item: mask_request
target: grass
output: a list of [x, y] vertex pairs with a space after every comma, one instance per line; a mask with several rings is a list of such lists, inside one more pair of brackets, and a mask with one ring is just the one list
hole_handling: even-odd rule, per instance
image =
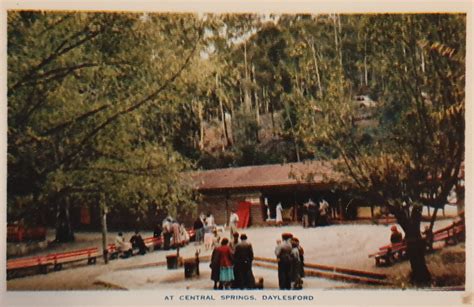
[[[448, 246], [439, 251], [426, 255], [426, 261], [430, 272], [432, 276], [431, 288], [448, 287], [465, 287], [465, 281], [466, 261], [465, 252], [465, 243], [461, 243], [455, 246]], [[410, 282], [410, 265], [409, 261], [405, 261], [395, 265], [390, 273], [390, 278], [396, 288], [407, 289], [418, 288]]]

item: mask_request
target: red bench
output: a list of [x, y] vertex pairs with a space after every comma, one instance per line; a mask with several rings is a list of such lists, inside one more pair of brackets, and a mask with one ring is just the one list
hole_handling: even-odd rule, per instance
[[84, 249], [61, 253], [49, 254], [45, 256], [31, 257], [29, 258], [15, 259], [7, 261], [7, 278], [12, 278], [19, 271], [25, 271], [29, 269], [35, 269], [41, 273], [46, 274], [49, 270], [49, 266], [53, 266], [54, 270], [61, 270], [63, 264], [86, 260], [88, 264], [95, 264], [98, 256], [98, 248], [88, 248]]
[[396, 261], [403, 259], [406, 255], [406, 248], [407, 250], [406, 244], [403, 242], [384, 246], [380, 248], [378, 252], [369, 255], [369, 258], [375, 256], [376, 266], [386, 265], [390, 265]]
[[61, 270], [63, 264], [68, 263], [76, 262], [86, 260], [88, 264], [95, 264], [96, 260], [99, 255], [98, 247], [93, 247], [95, 248], [90, 248], [72, 251], [70, 252], [60, 253], [47, 255], [46, 257], [50, 263], [54, 265], [54, 270]]
[[39, 256], [37, 257], [26, 258], [9, 260], [7, 262], [7, 280], [14, 276], [15, 273], [20, 270], [33, 269], [33, 268], [37, 269], [41, 273], [48, 273], [48, 265], [52, 263], [48, 260], [46, 256]]
[[460, 225], [457, 225], [453, 223], [454, 224], [446, 228], [441, 231], [437, 231], [433, 233], [433, 242], [437, 242], [444, 241], [446, 245], [451, 244], [456, 244], [464, 239], [465, 229], [465, 228], [464, 224]]
[[155, 250], [160, 248], [163, 243], [163, 239], [160, 237], [149, 237], [144, 239], [145, 246], [149, 249], [147, 250]]
[[[432, 242], [438, 242], [443, 241], [447, 244], [456, 244], [460, 241], [464, 239], [465, 229], [465, 225], [463, 220], [459, 220], [454, 222], [450, 225], [437, 230], [433, 232], [433, 238], [431, 244], [428, 242], [427, 246], [428, 250], [432, 250]], [[389, 265], [393, 263], [398, 260], [404, 259], [406, 255], [406, 245], [403, 241], [403, 243], [391, 244], [380, 247], [378, 252], [369, 255], [369, 258], [373, 257], [375, 258], [376, 266]]]

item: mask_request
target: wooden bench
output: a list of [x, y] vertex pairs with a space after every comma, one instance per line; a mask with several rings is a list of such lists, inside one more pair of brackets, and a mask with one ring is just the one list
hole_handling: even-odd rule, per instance
[[119, 255], [120, 251], [118, 249], [115, 244], [111, 243], [112, 244], [108, 244], [107, 249], [107, 251], [109, 259], [114, 260], [112, 259], [117, 259]]
[[369, 255], [369, 257], [375, 257], [376, 266], [388, 265], [392, 264], [398, 260], [405, 258], [406, 254], [406, 249], [407, 249], [406, 245], [403, 241], [402, 243], [397, 243], [384, 246], [380, 248], [378, 252]]
[[88, 264], [95, 264], [98, 256], [98, 248], [88, 248], [79, 250], [61, 253], [51, 254], [44, 256], [16, 259], [7, 261], [7, 279], [14, 277], [19, 271], [23, 271], [35, 269], [39, 273], [47, 274], [50, 266], [53, 266], [54, 270], [61, 270], [63, 264], [86, 260]]
[[[427, 246], [428, 251], [433, 251], [432, 243], [444, 241], [446, 245], [447, 244], [456, 244], [460, 241], [464, 239], [465, 231], [465, 225], [463, 220], [459, 220], [452, 223], [452, 224], [437, 230], [433, 232], [433, 238], [431, 244], [428, 243]], [[407, 248], [405, 243], [398, 243], [396, 244], [391, 244], [380, 247], [378, 252], [369, 255], [369, 257], [375, 257], [376, 266], [387, 265], [391, 265], [396, 261], [405, 258]]]
[[96, 260], [99, 255], [98, 247], [89, 248], [68, 252], [52, 254], [46, 256], [48, 263], [51, 263], [56, 271], [61, 270], [63, 265], [63, 264], [76, 262], [80, 261], [87, 260], [87, 264], [95, 264]]
[[163, 239], [160, 237], [147, 237], [149, 238], [145, 238], [144, 241], [145, 245], [149, 251], [155, 250], [159, 249], [162, 245], [163, 243]]
[[449, 227], [446, 228], [441, 231], [437, 231], [433, 233], [433, 242], [437, 242], [444, 241], [446, 245], [454, 245], [458, 243], [459, 241], [463, 240], [465, 231], [465, 226], [463, 225], [458, 225], [454, 224]]
[[8, 260], [7, 263], [7, 279], [14, 277], [19, 271], [23, 271], [35, 269], [37, 273], [41, 273], [45, 274], [48, 273], [48, 267], [51, 263], [46, 256], [37, 256], [39, 257], [34, 257], [18, 259]]

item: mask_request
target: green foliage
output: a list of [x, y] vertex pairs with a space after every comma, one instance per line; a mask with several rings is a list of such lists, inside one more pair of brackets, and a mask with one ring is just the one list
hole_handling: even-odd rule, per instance
[[[8, 13], [8, 212], [72, 195], [96, 202], [102, 197], [108, 205], [144, 208], [153, 203], [168, 209], [178, 202], [187, 208], [194, 196], [177, 174], [194, 166], [207, 168], [287, 162], [308, 159], [338, 159], [360, 189], [395, 209], [408, 197], [414, 202], [439, 207], [455, 181], [464, 156], [465, 16], [457, 14], [377, 15], [292, 15], [267, 16], [249, 14], [205, 15], [200, 18], [192, 14], [82, 13], [24, 12]], [[366, 94], [377, 101], [370, 112], [354, 107], [354, 95]], [[205, 135], [212, 130], [214, 140]], [[441, 177], [441, 181], [426, 179]]]
[[[152, 201], [170, 209], [173, 204], [187, 206], [190, 202], [190, 188], [177, 179], [180, 172], [189, 167], [178, 154], [168, 148], [168, 143], [157, 143], [144, 128], [143, 122], [168, 120], [166, 114], [150, 114], [145, 111], [152, 106], [163, 108], [167, 97], [177, 94], [172, 86], [196, 58], [202, 43], [203, 21], [192, 15], [78, 13], [20, 12], [8, 13], [8, 170], [8, 212], [14, 212], [18, 205], [28, 199], [34, 204], [41, 202], [47, 204], [63, 199], [66, 195], [85, 198], [90, 202], [97, 202], [101, 193], [105, 195], [107, 205], [144, 204]], [[183, 112], [184, 100], [175, 109], [171, 113]], [[157, 169], [167, 176], [157, 176]], [[97, 169], [104, 171], [99, 177]]]

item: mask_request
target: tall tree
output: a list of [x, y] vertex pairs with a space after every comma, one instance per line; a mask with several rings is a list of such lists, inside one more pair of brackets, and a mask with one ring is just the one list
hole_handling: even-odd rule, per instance
[[[363, 128], [354, 122], [354, 110], [351, 106], [350, 81], [344, 76], [342, 67], [334, 67], [332, 85], [325, 100], [321, 104], [323, 115], [319, 125], [313, 131], [312, 140], [320, 139], [332, 146], [340, 156], [339, 166], [352, 180], [353, 184], [373, 201], [386, 207], [393, 214], [404, 231], [412, 271], [411, 278], [415, 284], [422, 285], [430, 282], [430, 274], [424, 258], [425, 248], [420, 229], [422, 206], [442, 208], [450, 191], [456, 187], [464, 155], [465, 73], [465, 15], [376, 15], [366, 19], [366, 26], [372, 42], [372, 64], [380, 72], [379, 76], [385, 74], [387, 84], [380, 98], [380, 124], [374, 132], [372, 142], [364, 142]], [[436, 218], [436, 213], [432, 215], [431, 228]], [[391, 113], [387, 118], [387, 110]]]
[[[105, 202], [111, 197], [124, 196], [119, 202], [141, 201], [142, 197], [127, 199], [127, 193], [140, 195], [133, 190], [144, 175], [156, 180], [157, 191], [152, 193], [153, 187], [144, 190], [152, 200], [166, 183], [152, 173], [157, 170], [150, 164], [146, 152], [168, 157], [167, 144], [157, 144], [143, 137], [139, 124], [147, 114], [142, 111], [149, 105], [160, 105], [176, 81], [189, 66], [201, 47], [201, 38], [203, 31], [203, 21], [192, 15], [84, 13], [63, 13], [19, 11], [8, 13], [8, 196], [9, 220], [24, 215], [36, 205], [58, 204], [58, 217], [68, 219], [68, 201], [79, 192], [89, 195], [88, 199], [98, 201], [98, 192], [110, 191], [113, 186], [96, 185], [96, 174], [100, 169], [108, 175], [101, 178], [105, 181], [113, 178], [112, 174], [119, 176], [127, 175], [127, 182], [134, 181], [135, 185], [123, 184], [123, 188], [130, 188], [126, 193], [106, 193]], [[72, 239], [70, 223], [59, 221], [57, 240]], [[173, 168], [175, 159], [159, 165], [164, 170]], [[173, 187], [168, 192], [170, 197], [175, 197], [177, 189]], [[109, 182], [119, 184], [120, 180]], [[70, 233], [62, 237], [63, 232]], [[119, 190], [119, 185], [113, 185]]]

